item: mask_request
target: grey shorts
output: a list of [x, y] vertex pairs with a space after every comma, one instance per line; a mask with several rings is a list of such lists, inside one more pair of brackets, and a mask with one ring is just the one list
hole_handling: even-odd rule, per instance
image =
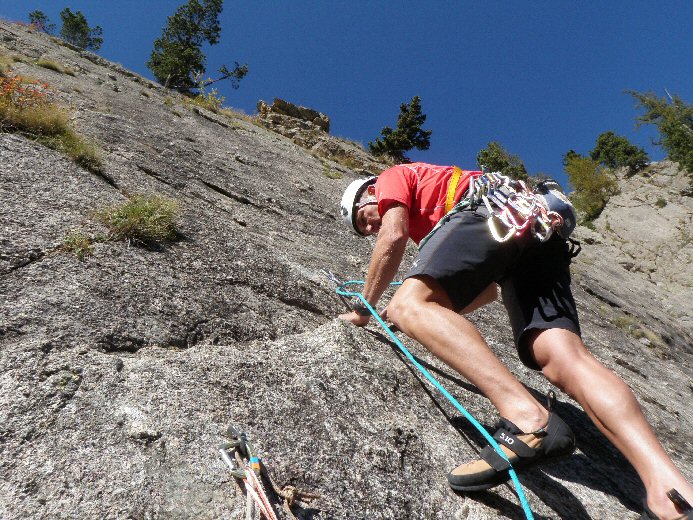
[[484, 207], [474, 211], [463, 211], [452, 216], [425, 244], [405, 278], [427, 275], [437, 280], [445, 290], [458, 311], [464, 308], [491, 283], [496, 282], [501, 286], [502, 299], [509, 316], [519, 357], [527, 367], [540, 369], [527, 349], [528, 331], [556, 328], [566, 329], [580, 335], [580, 330], [576, 307], [570, 288], [570, 248], [567, 242], [556, 235], [543, 244], [528, 233], [500, 244], [492, 238], [487, 223], [488, 215]]

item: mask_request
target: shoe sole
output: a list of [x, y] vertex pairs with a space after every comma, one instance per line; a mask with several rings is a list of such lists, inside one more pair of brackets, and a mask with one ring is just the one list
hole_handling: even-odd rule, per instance
[[[497, 478], [480, 484], [470, 485], [455, 485], [449, 482], [450, 488], [456, 491], [482, 491], [496, 487], [510, 480], [510, 476], [507, 470], [502, 473], [499, 473]], [[517, 471], [522, 471], [561, 461], [570, 458], [575, 451], [575, 447], [571, 452], [563, 455], [548, 458], [543, 458], [533, 463], [531, 463], [525, 466], [518, 467], [512, 466]]]

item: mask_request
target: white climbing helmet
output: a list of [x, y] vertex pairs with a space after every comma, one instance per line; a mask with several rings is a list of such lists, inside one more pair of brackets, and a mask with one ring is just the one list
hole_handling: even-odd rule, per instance
[[376, 182], [377, 178], [375, 176], [362, 179], [358, 179], [350, 183], [343, 195], [340, 206], [341, 213], [342, 217], [347, 224], [357, 235], [364, 236], [358, 229], [356, 225], [356, 216], [358, 208], [362, 206], [359, 202], [363, 193], [368, 187]]

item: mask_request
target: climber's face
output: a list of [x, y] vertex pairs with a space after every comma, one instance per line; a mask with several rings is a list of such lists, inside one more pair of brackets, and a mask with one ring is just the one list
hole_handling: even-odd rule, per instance
[[378, 206], [376, 202], [371, 204], [368, 204], [358, 209], [356, 220], [356, 224], [362, 234], [367, 235], [378, 233], [381, 225], [381, 218], [378, 211]]

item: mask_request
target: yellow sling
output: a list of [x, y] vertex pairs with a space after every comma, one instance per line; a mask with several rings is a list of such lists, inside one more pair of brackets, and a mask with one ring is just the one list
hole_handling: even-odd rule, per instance
[[445, 208], [445, 212], [448, 213], [452, 209], [455, 204], [455, 195], [458, 184], [463, 172], [461, 169], [455, 166], [453, 170], [452, 176], [450, 180], [447, 192]]

